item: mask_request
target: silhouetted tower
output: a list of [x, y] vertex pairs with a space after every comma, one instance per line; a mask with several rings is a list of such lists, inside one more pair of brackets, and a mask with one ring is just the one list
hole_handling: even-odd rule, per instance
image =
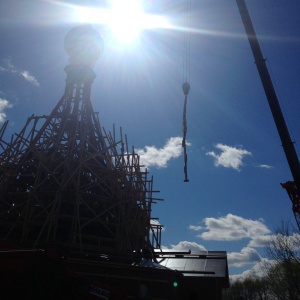
[[117, 142], [115, 132], [106, 132], [100, 125], [98, 114], [94, 112], [90, 100], [91, 85], [96, 76], [92, 68], [102, 51], [103, 42], [99, 34], [89, 24], [71, 29], [65, 39], [65, 48], [70, 57], [69, 62], [65, 69], [67, 75], [65, 91], [63, 96], [49, 116], [31, 116], [19, 134], [15, 134], [9, 143], [5, 143], [2, 138], [7, 122], [0, 132], [2, 152], [0, 156], [0, 233], [2, 237], [22, 247], [33, 248], [59, 247], [65, 251], [86, 253], [97, 252], [126, 252], [137, 251], [143, 248], [160, 248], [161, 225], [151, 225], [152, 186], [153, 180], [147, 178], [147, 171], [143, 171], [139, 162], [139, 156], [135, 153], [129, 153], [126, 136], [124, 140], [120, 129], [120, 138]]

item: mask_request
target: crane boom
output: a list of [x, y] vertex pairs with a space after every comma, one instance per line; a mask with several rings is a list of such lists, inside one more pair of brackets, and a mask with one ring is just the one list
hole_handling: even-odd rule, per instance
[[255, 63], [268, 101], [280, 138], [285, 155], [294, 180], [293, 182], [288, 182], [281, 185], [287, 190], [293, 204], [293, 210], [297, 224], [300, 230], [300, 193], [299, 195], [300, 187], [300, 169], [299, 160], [293, 143], [290, 136], [275, 90], [266, 64], [266, 59], [263, 58], [262, 52], [246, 5], [245, 0], [236, 0], [237, 5], [241, 16], [252, 52], [255, 59]]

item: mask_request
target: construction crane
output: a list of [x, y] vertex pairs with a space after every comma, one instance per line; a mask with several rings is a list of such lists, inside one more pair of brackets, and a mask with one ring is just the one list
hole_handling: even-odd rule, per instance
[[269, 104], [281, 141], [286, 158], [293, 177], [293, 181], [288, 181], [281, 184], [283, 188], [285, 188], [292, 202], [292, 207], [299, 230], [300, 228], [300, 169], [299, 160], [294, 145], [294, 143], [291, 139], [276, 93], [267, 67], [266, 60], [263, 56], [246, 4], [244, 0], [236, 0], [237, 5], [243, 22], [253, 55], [255, 59], [255, 63]]

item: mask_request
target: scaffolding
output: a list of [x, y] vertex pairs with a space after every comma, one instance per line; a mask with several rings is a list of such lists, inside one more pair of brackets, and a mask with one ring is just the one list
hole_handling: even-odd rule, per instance
[[145, 248], [160, 248], [162, 226], [151, 222], [152, 203], [159, 198], [153, 198], [153, 177], [149, 178], [147, 169], [140, 165], [140, 157], [133, 149], [129, 152], [127, 140], [121, 129], [117, 140], [115, 127], [111, 133], [101, 127], [98, 114], [93, 111], [90, 99], [91, 86], [96, 76], [91, 68], [83, 65], [68, 65], [65, 69], [67, 75], [65, 91], [62, 97], [49, 116], [30, 116], [19, 134], [14, 134], [8, 144], [3, 138], [7, 122], [0, 129], [0, 198], [0, 236], [26, 249], [54, 247], [70, 253], [84, 253], [133, 252]]

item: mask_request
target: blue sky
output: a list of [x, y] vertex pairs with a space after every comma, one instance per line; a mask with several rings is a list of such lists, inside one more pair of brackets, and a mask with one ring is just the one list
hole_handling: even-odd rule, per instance
[[[117, 41], [107, 24], [93, 21], [93, 26], [102, 35], [105, 45], [103, 56], [94, 68], [97, 75], [92, 90], [92, 102], [95, 111], [99, 111], [101, 124], [109, 131], [114, 126], [121, 127], [128, 137], [128, 142], [141, 155], [141, 159], [154, 177], [154, 190], [159, 190], [157, 197], [165, 199], [153, 206], [153, 217], [157, 217], [164, 226], [162, 241], [164, 247], [182, 250], [224, 250], [228, 252], [230, 275], [236, 278], [257, 270], [265, 255], [262, 245], [285, 220], [295, 223], [290, 200], [279, 184], [292, 179], [244, 30], [235, 0], [190, 0], [190, 72], [189, 80], [191, 87], [187, 105], [188, 183], [183, 182], [182, 126], [183, 96], [181, 86], [183, 82], [184, 24], [186, 0], [140, 0], [146, 13], [158, 15], [168, 20], [169, 28], [145, 29], [132, 43], [124, 44]], [[48, 115], [63, 94], [66, 75], [63, 70], [68, 58], [63, 49], [63, 39], [68, 30], [81, 23], [76, 5], [97, 8], [109, 8], [110, 1], [76, 1], [72, 1], [1, 0], [0, 5], [0, 122], [10, 119], [6, 137], [20, 130], [30, 115]], [[300, 1], [252, 0], [247, 3], [277, 93], [293, 140], [299, 155], [300, 69]]]

